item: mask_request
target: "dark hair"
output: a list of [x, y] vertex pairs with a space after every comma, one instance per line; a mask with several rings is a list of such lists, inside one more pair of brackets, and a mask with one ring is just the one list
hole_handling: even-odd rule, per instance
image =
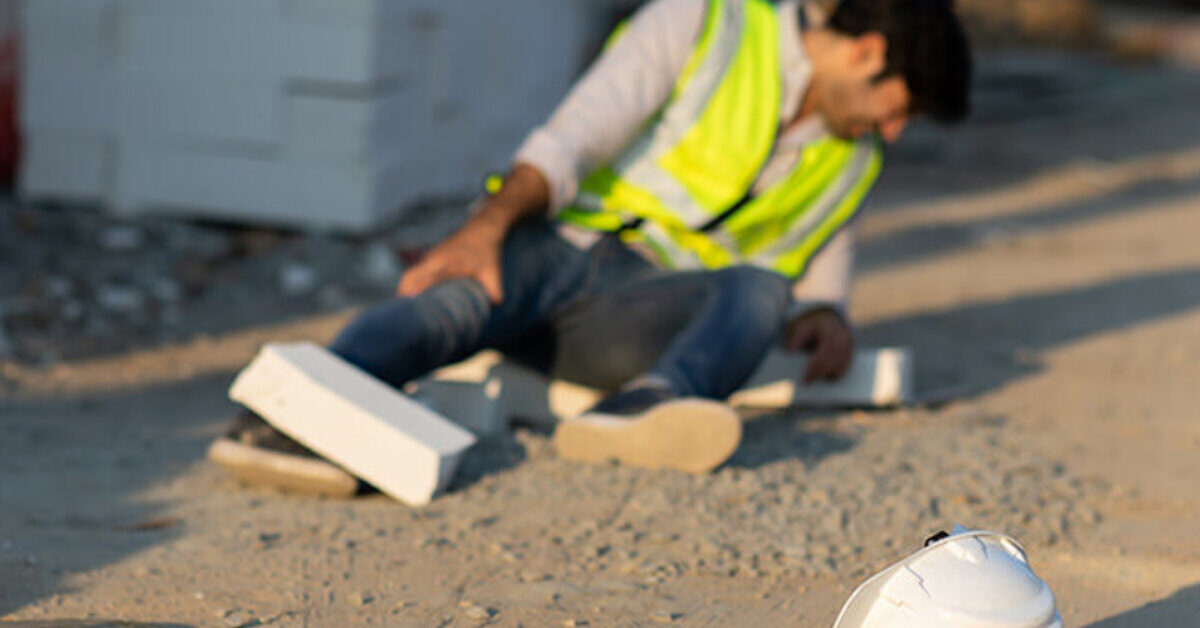
[[857, 37], [870, 32], [881, 33], [888, 42], [886, 67], [877, 79], [901, 76], [905, 79], [912, 98], [912, 109], [942, 122], [956, 122], [966, 117], [970, 109], [969, 95], [972, 70], [971, 52], [964, 29], [954, 9], [953, 0], [841, 0], [830, 17], [828, 25], [831, 29], [845, 35]]

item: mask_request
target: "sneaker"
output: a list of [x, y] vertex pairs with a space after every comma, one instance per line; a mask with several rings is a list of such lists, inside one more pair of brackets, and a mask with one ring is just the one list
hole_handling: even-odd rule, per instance
[[273, 487], [284, 491], [338, 497], [351, 497], [359, 491], [359, 482], [355, 477], [339, 467], [323, 459], [315, 453], [276, 429], [254, 413], [246, 410], [236, 417], [224, 435], [213, 442], [208, 451], [208, 458], [239, 479], [249, 484]]
[[619, 392], [604, 399], [589, 411], [558, 426], [552, 439], [561, 458], [575, 461], [598, 462], [613, 459], [631, 466], [652, 469], [672, 469], [695, 473], [708, 472], [722, 464], [733, 454], [740, 442], [742, 431], [740, 418], [727, 404], [699, 398], [682, 398], [664, 388], [642, 387]]

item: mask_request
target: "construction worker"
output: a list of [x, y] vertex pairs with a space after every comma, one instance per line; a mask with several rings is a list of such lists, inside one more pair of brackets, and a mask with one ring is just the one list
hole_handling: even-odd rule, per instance
[[[850, 226], [882, 167], [881, 142], [893, 142], [917, 114], [952, 123], [967, 115], [971, 52], [950, 0], [842, 0], [832, 8], [799, 0], [652, 0], [619, 29], [599, 58], [543, 127], [535, 129], [515, 155], [513, 167], [461, 228], [403, 274], [396, 297], [365, 312], [342, 332], [330, 348], [344, 359], [395, 387], [490, 347], [554, 375], [611, 391], [590, 411], [559, 426], [554, 438], [560, 456], [580, 461], [617, 459], [630, 465], [701, 472], [717, 467], [734, 452], [742, 435], [737, 415], [721, 401], [743, 385], [773, 345], [811, 353], [805, 379], [837, 379], [847, 372], [854, 339], [844, 311], [855, 249]], [[303, 449], [249, 413], [237, 421], [229, 437], [251, 445], [303, 454]]]

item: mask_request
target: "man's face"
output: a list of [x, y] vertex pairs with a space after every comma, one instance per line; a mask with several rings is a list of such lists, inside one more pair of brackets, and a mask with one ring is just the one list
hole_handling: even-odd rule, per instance
[[868, 34], [855, 39], [847, 39], [842, 45], [829, 74], [817, 94], [817, 107], [833, 134], [844, 139], [857, 139], [872, 132], [878, 132], [885, 141], [892, 142], [897, 140], [910, 118], [911, 96], [905, 80], [898, 76], [878, 79], [886, 64], [886, 40], [878, 34]]

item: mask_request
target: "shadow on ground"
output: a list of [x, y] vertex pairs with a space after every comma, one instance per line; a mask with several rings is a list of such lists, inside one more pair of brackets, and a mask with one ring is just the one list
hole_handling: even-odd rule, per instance
[[785, 460], [799, 459], [807, 468], [812, 468], [825, 458], [851, 449], [858, 440], [855, 436], [835, 428], [829, 420], [838, 413], [830, 411], [804, 411], [796, 410], [766, 414], [752, 418], [744, 423], [743, 439], [737, 451], [727, 464], [736, 468], [754, 468]]
[[917, 355], [929, 357], [918, 362], [918, 380], [923, 387], [936, 388], [962, 386], [973, 393], [984, 393], [1041, 370], [1038, 353], [1078, 341], [1086, 337], [1145, 324], [1200, 307], [1200, 267], [1153, 273], [1013, 299], [987, 301], [871, 323], [860, 330], [863, 343], [880, 345], [899, 342], [914, 348]]
[[104, 620], [64, 620], [30, 621], [8, 622], [4, 623], [5, 628], [191, 628], [187, 625], [183, 624], [146, 623]]
[[1070, 203], [1054, 207], [1044, 207], [1014, 215], [987, 216], [968, 223], [949, 223], [929, 222], [861, 241], [858, 248], [856, 267], [860, 273], [895, 269], [899, 265], [909, 264], [973, 248], [997, 235], [1010, 236], [1023, 233], [1034, 233], [1076, 225], [1140, 211], [1152, 204], [1197, 197], [1200, 193], [1200, 182], [1148, 181], [1103, 198]]
[[1178, 591], [1170, 597], [1150, 603], [1142, 607], [1091, 624], [1085, 628], [1143, 628], [1153, 626], [1183, 626], [1194, 625], [1200, 615], [1200, 585], [1194, 585]]
[[0, 472], [4, 487], [0, 494], [0, 617], [54, 594], [67, 594], [75, 587], [70, 578], [120, 561], [148, 548], [180, 537], [186, 533], [187, 521], [161, 515], [167, 505], [144, 496], [145, 492], [180, 475], [198, 461], [222, 420], [232, 409], [223, 394], [228, 378], [210, 378], [190, 383], [134, 393], [30, 404], [0, 403]]

